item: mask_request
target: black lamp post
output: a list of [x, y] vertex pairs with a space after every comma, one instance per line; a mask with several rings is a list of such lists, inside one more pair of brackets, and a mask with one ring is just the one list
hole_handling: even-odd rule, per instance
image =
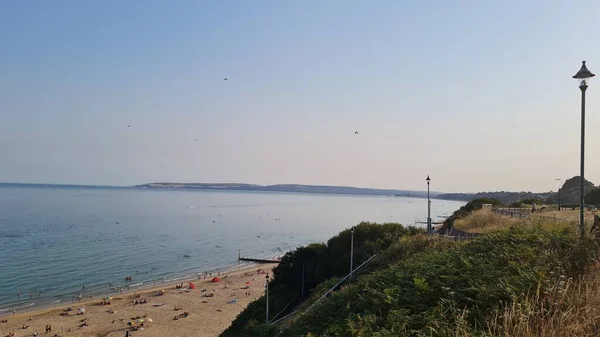
[[582, 65], [580, 69], [573, 77], [579, 81], [579, 87], [581, 91], [581, 147], [580, 170], [580, 177], [581, 181], [580, 192], [580, 215], [579, 224], [582, 237], [585, 231], [584, 214], [584, 184], [585, 180], [584, 176], [585, 132], [585, 94], [588, 87], [588, 80], [595, 76], [595, 75], [588, 70], [586, 66], [586, 61], [582, 61]]
[[426, 179], [427, 183], [427, 193], [428, 207], [427, 226], [427, 231], [428, 235], [432, 235], [432, 227], [430, 209], [431, 204], [430, 197], [430, 180], [429, 174]]
[[266, 324], [270, 323], [269, 322], [269, 275], [268, 272], [265, 278], [266, 280]]
[[350, 266], [349, 279], [352, 278], [353, 270], [353, 242], [355, 229], [353, 226], [351, 229], [351, 239], [350, 262]]

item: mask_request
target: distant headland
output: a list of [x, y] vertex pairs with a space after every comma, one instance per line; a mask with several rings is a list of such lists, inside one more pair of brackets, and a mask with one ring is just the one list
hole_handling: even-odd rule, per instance
[[[58, 188], [139, 188], [166, 189], [176, 189], [222, 191], [247, 191], [270, 192], [305, 193], [314, 194], [353, 195], [385, 196], [423, 198], [427, 197], [427, 191], [388, 189], [382, 189], [340, 186], [289, 184], [263, 185], [240, 183], [187, 183], [159, 182], [130, 186], [75, 185], [71, 184], [8, 183], [0, 181], [0, 187], [35, 187]], [[510, 192], [506, 191], [467, 193], [447, 193], [432, 191], [430, 193], [431, 198], [466, 202], [480, 198], [493, 198], [507, 204], [527, 199], [535, 200], [540, 203], [554, 203], [558, 193], [552, 191], [539, 193], [529, 192]], [[561, 188], [561, 203], [574, 203], [578, 196], [579, 191], [574, 184], [578, 182], [578, 176], [567, 180]], [[586, 187], [586, 192], [600, 190], [600, 187], [596, 187], [588, 180]]]
[[[133, 186], [137, 188], [178, 189], [240, 191], [284, 192], [295, 193], [326, 194], [353, 195], [387, 196], [402, 197], [427, 198], [427, 191], [367, 188], [340, 186], [307, 185], [295, 184], [262, 185], [239, 183], [187, 183], [157, 182]], [[431, 198], [448, 200], [463, 201], [469, 201], [480, 198], [494, 198], [504, 203], [510, 203], [525, 199], [538, 199], [545, 200], [556, 195], [552, 192], [543, 192], [539, 193], [527, 192], [509, 192], [505, 191], [493, 192], [463, 193], [446, 193], [431, 191], [430, 194]]]
[[[356, 187], [334, 186], [305, 185], [293, 184], [260, 185], [239, 183], [184, 183], [156, 182], [133, 186], [137, 188], [177, 189], [211, 190], [238, 191], [286, 192], [294, 193], [329, 194], [360, 195], [387, 196], [423, 198], [427, 196], [427, 191], [421, 191], [385, 189], [362, 188]], [[439, 192], [430, 192], [432, 197], [439, 195]]]

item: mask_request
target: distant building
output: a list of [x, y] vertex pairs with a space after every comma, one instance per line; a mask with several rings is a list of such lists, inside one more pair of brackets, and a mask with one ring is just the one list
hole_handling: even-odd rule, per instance
[[492, 204], [482, 204], [482, 209], [490, 209], [491, 211], [492, 207]]

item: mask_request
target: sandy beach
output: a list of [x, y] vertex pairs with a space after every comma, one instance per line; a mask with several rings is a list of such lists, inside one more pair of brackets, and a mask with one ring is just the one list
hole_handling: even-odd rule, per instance
[[[264, 264], [226, 273], [221, 273], [219, 282], [212, 282], [210, 278], [199, 280], [190, 280], [183, 282], [183, 288], [178, 288], [181, 282], [166, 285], [133, 293], [114, 295], [107, 305], [102, 304], [103, 299], [95, 299], [87, 301], [65, 304], [57, 307], [5, 316], [0, 319], [0, 336], [33, 336], [36, 331], [42, 336], [62, 336], [66, 337], [91, 336], [123, 337], [129, 329], [131, 336], [191, 336], [218, 336], [251, 301], [261, 296], [264, 292], [265, 274], [259, 274], [259, 269], [270, 274], [276, 264]], [[129, 322], [133, 322], [140, 328], [135, 332]], [[51, 332], [45, 333], [48, 324], [52, 328]], [[133, 302], [146, 300], [146, 303], [137, 304]], [[190, 289], [190, 281], [195, 285], [195, 289]], [[80, 307], [86, 311], [80, 315]], [[142, 327], [139, 320], [144, 320]], [[159, 295], [161, 289], [165, 294]], [[65, 311], [70, 307], [72, 311]]]

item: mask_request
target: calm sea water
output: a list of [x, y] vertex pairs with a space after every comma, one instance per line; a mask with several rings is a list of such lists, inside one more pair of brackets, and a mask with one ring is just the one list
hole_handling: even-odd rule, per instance
[[[408, 226], [426, 219], [426, 200], [420, 199], [364, 196], [345, 196], [243, 192], [221, 192], [84, 187], [0, 186], [0, 314], [51, 303], [68, 303], [81, 291], [85, 297], [117, 292], [109, 288], [109, 283], [114, 287], [125, 285], [124, 276], [132, 275], [131, 289], [191, 276], [208, 271], [222, 270], [237, 265], [238, 248], [243, 256], [260, 257], [276, 256], [309, 242], [323, 242], [340, 231], [362, 221], [381, 222], [399, 222]], [[450, 214], [464, 203], [432, 200], [432, 217]]]

